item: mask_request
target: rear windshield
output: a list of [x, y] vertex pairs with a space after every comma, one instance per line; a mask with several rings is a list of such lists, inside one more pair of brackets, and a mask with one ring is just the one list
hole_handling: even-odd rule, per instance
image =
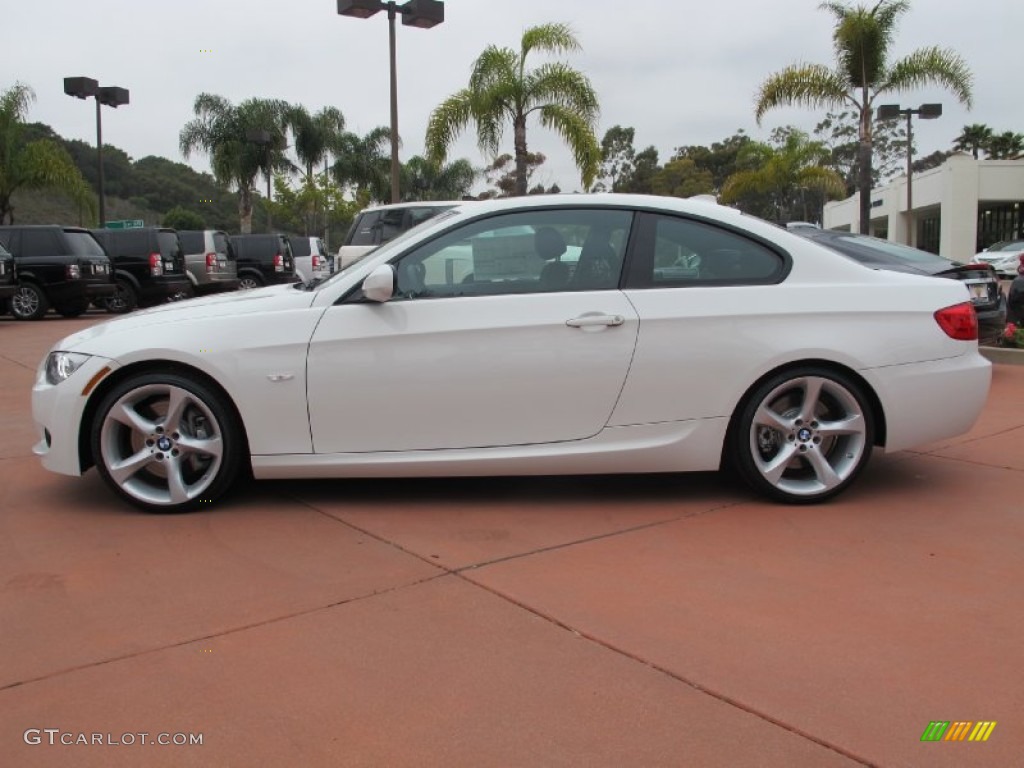
[[157, 232], [161, 255], [166, 258], [180, 255], [181, 251], [177, 233], [173, 231], [162, 231]]
[[230, 259], [234, 259], [235, 255], [234, 250], [230, 243], [228, 236], [222, 232], [214, 232], [214, 245], [215, 249], [218, 254], [225, 254]]
[[868, 236], [851, 236], [823, 239], [819, 241], [861, 261], [867, 259], [902, 262], [916, 266], [935, 266], [948, 267], [956, 263], [935, 254], [897, 243]]
[[300, 257], [309, 256], [311, 252], [310, 243], [310, 239], [307, 237], [297, 237], [288, 239], [295, 257]]
[[106, 257], [105, 252], [95, 238], [88, 232], [71, 230], [65, 230], [65, 239], [70, 249], [72, 254], [82, 257]]
[[202, 253], [204, 250], [204, 233], [200, 231], [187, 231], [183, 232], [179, 231], [178, 235], [183, 251], [188, 254]]

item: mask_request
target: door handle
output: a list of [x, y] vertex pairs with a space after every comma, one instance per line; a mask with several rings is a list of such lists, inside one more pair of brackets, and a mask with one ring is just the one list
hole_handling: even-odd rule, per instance
[[566, 321], [566, 325], [570, 327], [581, 328], [600, 326], [616, 326], [621, 325], [625, 322], [625, 318], [620, 315], [595, 314], [586, 314]]

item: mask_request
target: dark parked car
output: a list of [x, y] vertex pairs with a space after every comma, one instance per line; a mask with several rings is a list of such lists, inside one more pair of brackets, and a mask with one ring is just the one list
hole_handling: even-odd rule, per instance
[[915, 274], [925, 274], [964, 281], [967, 286], [978, 318], [980, 343], [995, 343], [1005, 328], [1007, 316], [1007, 301], [1001, 290], [998, 275], [988, 264], [953, 261], [928, 252], [890, 241], [844, 231], [801, 229], [791, 230], [796, 234], [833, 249], [871, 268]]
[[231, 236], [230, 241], [237, 257], [237, 270], [241, 289], [249, 289], [271, 284], [296, 282], [296, 274], [293, 254], [287, 236], [280, 234], [251, 234]]
[[17, 319], [32, 320], [41, 318], [51, 306], [64, 317], [76, 317], [87, 309], [90, 301], [97, 301], [112, 295], [115, 290], [111, 263], [103, 249], [89, 231], [82, 228], [45, 225], [12, 225], [0, 227], [0, 244], [14, 255], [17, 278], [16, 290], [8, 303], [9, 310]]
[[14, 258], [1, 244], [0, 247], [0, 313], [6, 308], [6, 302], [16, 293]]
[[195, 292], [200, 295], [216, 292], [235, 290], [239, 285], [235, 253], [230, 243], [227, 233], [217, 230], [179, 230], [178, 234], [185, 256], [187, 273]]
[[93, 233], [106, 250], [115, 269], [116, 293], [103, 303], [108, 311], [116, 313], [129, 312], [137, 306], [146, 306], [193, 295], [191, 284], [186, 275], [184, 256], [176, 231], [168, 228], [145, 227], [133, 229], [96, 229]]

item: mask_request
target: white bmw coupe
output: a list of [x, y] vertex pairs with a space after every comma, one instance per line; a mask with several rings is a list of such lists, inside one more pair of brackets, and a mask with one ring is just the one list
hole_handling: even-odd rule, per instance
[[976, 316], [965, 285], [957, 281], [873, 270], [774, 225], [704, 201], [621, 195], [564, 195], [495, 201], [455, 208], [405, 233], [356, 264], [320, 283], [279, 286], [161, 306], [95, 325], [59, 341], [41, 364], [33, 393], [33, 413], [41, 438], [34, 450], [51, 471], [78, 476], [94, 465], [116, 494], [150, 512], [177, 512], [219, 499], [241, 475], [267, 478], [509, 475], [707, 471], [729, 464], [757, 491], [785, 502], [817, 502], [837, 494], [855, 479], [875, 446], [893, 451], [964, 433], [978, 417], [990, 387], [991, 365], [978, 353]]

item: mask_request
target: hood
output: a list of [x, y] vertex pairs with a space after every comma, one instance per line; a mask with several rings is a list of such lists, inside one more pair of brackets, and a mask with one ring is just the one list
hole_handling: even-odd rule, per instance
[[244, 291], [234, 292], [164, 304], [96, 324], [65, 338], [53, 348], [71, 351], [78, 345], [105, 335], [117, 333], [132, 333], [150, 326], [189, 321], [240, 316], [258, 313], [262, 315], [279, 311], [302, 308], [310, 306], [316, 294], [295, 288], [292, 283]]

